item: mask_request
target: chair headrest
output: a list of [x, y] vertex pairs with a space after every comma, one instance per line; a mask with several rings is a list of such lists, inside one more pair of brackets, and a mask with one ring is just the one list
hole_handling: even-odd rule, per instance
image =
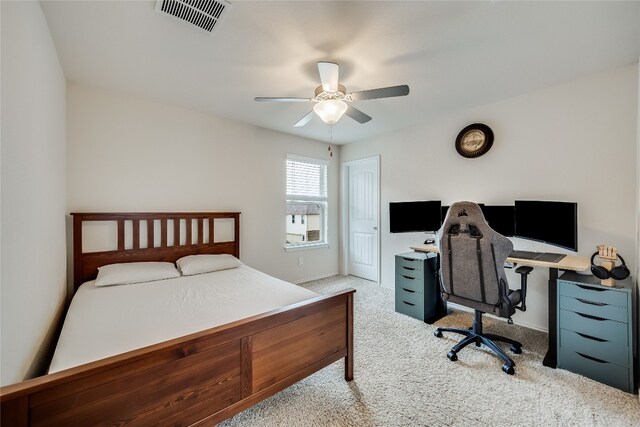
[[467, 201], [454, 202], [450, 207], [443, 223], [443, 232], [446, 233], [450, 232], [450, 228], [454, 225], [458, 224], [462, 230], [469, 230], [470, 223], [479, 232], [483, 231], [477, 228], [482, 224], [488, 226], [481, 209], [476, 203]]
[[490, 227], [485, 218], [479, 205], [473, 202], [465, 201], [461, 201], [452, 204], [448, 211], [441, 228], [437, 233], [436, 240], [439, 247], [441, 246], [441, 239], [449, 234], [454, 235], [458, 235], [464, 233], [470, 237], [480, 239], [488, 243], [496, 245], [505, 251], [505, 260], [513, 248], [513, 244], [509, 239], [499, 234]]

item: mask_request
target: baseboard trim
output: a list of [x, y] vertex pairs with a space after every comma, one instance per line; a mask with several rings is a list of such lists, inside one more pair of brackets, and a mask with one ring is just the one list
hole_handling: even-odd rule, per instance
[[302, 279], [297, 280], [290, 283], [292, 283], [298, 285], [312, 281], [324, 279], [335, 276], [340, 275], [342, 275], [337, 272], [334, 273], [326, 274], [308, 278]]
[[395, 290], [395, 285], [391, 284], [380, 283], [380, 287], [391, 290]]
[[[448, 307], [461, 311], [472, 313], [475, 311], [468, 307], [453, 303], [447, 302]], [[548, 329], [545, 329], [538, 326], [514, 321], [514, 324], [542, 332], [548, 333]], [[499, 320], [505, 322], [508, 320], [501, 317], [491, 315], [489, 312], [484, 314], [489, 315], [494, 319]]]

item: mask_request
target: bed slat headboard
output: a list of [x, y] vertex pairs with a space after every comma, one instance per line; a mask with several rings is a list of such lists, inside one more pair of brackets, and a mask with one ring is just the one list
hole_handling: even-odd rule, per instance
[[[147, 213], [71, 213], [73, 219], [74, 293], [82, 283], [96, 278], [98, 268], [109, 264], [126, 262], [159, 261], [174, 262], [184, 256], [196, 254], [230, 254], [240, 258], [240, 212], [151, 212]], [[112, 251], [90, 252], [83, 252], [82, 224], [88, 221], [112, 221], [117, 223], [117, 249]], [[214, 242], [215, 219], [234, 219], [234, 240], [223, 242]], [[132, 248], [125, 248], [125, 221], [131, 221], [132, 228]], [[147, 247], [141, 247], [140, 235], [141, 221], [146, 221]], [[156, 229], [155, 222], [160, 221], [160, 246], [154, 246]], [[182, 237], [181, 220], [185, 220], [185, 244], [180, 244]], [[169, 246], [169, 223], [173, 224], [173, 244]], [[194, 224], [197, 229], [196, 235], [192, 232]], [[204, 233], [206, 227], [209, 232]]]

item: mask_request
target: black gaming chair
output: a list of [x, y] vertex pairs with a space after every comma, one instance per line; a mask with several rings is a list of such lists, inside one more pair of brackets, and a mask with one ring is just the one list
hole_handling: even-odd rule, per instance
[[526, 294], [526, 274], [531, 271], [531, 267], [521, 267], [518, 272], [522, 275], [522, 289], [513, 291], [509, 289], [504, 267], [504, 262], [513, 249], [512, 242], [489, 227], [479, 206], [471, 202], [457, 202], [450, 207], [443, 224], [437, 235], [437, 242], [441, 258], [440, 277], [442, 295], [445, 300], [472, 308], [475, 312], [474, 322], [471, 329], [449, 328], [441, 327], [436, 330], [435, 337], [442, 337], [442, 332], [454, 332], [465, 336], [447, 355], [451, 361], [457, 361], [457, 353], [469, 344], [474, 343], [478, 346], [484, 344], [499, 356], [504, 363], [501, 369], [508, 374], [513, 375], [515, 363], [494, 341], [509, 343], [511, 351], [517, 354], [521, 353], [521, 343], [511, 339], [493, 334], [483, 333], [482, 326], [482, 313], [490, 313], [510, 320], [516, 309], [524, 310]]

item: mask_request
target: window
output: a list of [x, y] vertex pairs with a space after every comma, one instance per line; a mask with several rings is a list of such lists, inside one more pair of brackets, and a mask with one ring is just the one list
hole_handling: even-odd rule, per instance
[[[288, 156], [286, 162], [286, 216], [291, 215], [291, 221], [286, 221], [286, 249], [293, 249], [313, 247], [327, 244], [327, 213], [328, 209], [327, 176], [328, 163], [326, 161], [294, 156]], [[295, 216], [299, 216], [301, 220], [296, 223]]]

